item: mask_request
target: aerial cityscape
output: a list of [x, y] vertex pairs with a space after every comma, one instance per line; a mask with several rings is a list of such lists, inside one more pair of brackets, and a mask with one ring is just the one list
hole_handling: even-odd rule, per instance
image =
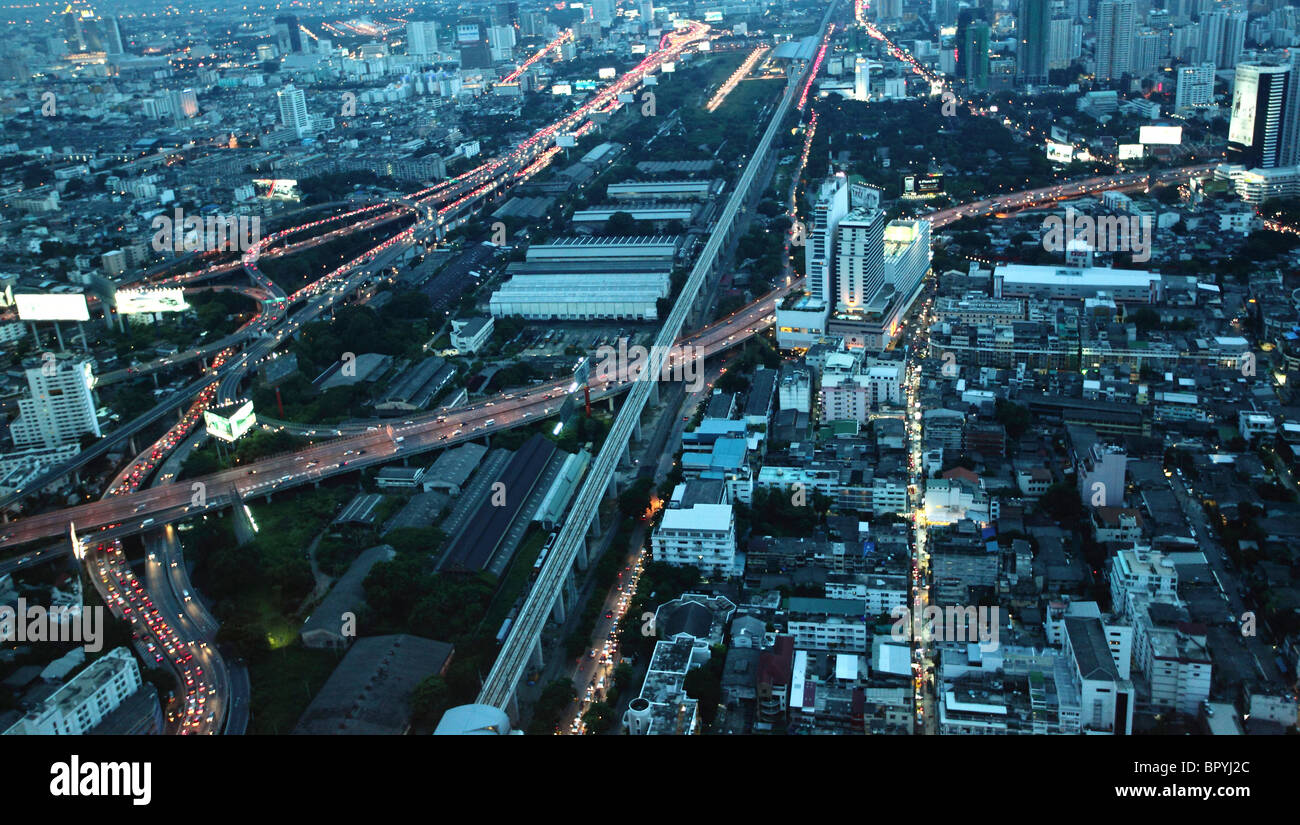
[[663, 0], [207, 3], [40, 0], [3, 6], [0, 61], [0, 733], [15, 735], [1296, 735], [1300, 624], [1300, 241], [1300, 7], [1277, 0]]

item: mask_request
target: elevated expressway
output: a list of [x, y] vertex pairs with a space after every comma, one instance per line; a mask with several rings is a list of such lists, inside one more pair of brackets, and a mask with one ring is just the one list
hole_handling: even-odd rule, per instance
[[[445, 413], [427, 413], [411, 416], [412, 424], [347, 434], [294, 453], [268, 458], [235, 471], [226, 471], [199, 479], [219, 498], [231, 489], [256, 495], [295, 486], [401, 457], [439, 449], [557, 413], [572, 381], [567, 379], [538, 385], [516, 393], [506, 393]], [[0, 527], [0, 543], [13, 545], [65, 536], [70, 521], [82, 529], [115, 524], [122, 535], [138, 531], [139, 527], [128, 522], [140, 504], [139, 519], [154, 518], [160, 522], [186, 517], [190, 485], [167, 484], [128, 495], [113, 503], [96, 502], [23, 518]], [[1164, 171], [1150, 175], [1123, 175], [1097, 178], [1001, 196], [940, 210], [925, 216], [938, 230], [966, 217], [986, 216], [1106, 190], [1142, 189], [1151, 185], [1177, 183], [1208, 172], [1206, 165]], [[741, 343], [773, 323], [775, 310], [783, 298], [801, 285], [797, 281], [774, 291], [721, 320], [677, 340], [679, 347], [700, 346], [707, 357]], [[592, 399], [601, 399], [627, 391], [628, 384], [614, 384], [592, 376]], [[13, 562], [0, 562], [1, 575]], [[397, 436], [404, 438], [399, 451], [394, 445]], [[326, 434], [333, 429], [322, 426], [317, 430]], [[488, 419], [497, 419], [491, 427], [484, 425]], [[389, 449], [373, 453], [386, 443]]]
[[[671, 351], [702, 292], [703, 286], [719, 261], [719, 253], [737, 226], [735, 221], [751, 198], [751, 185], [765, 164], [783, 120], [800, 95], [802, 80], [812, 77], [813, 66], [808, 64], [798, 76], [792, 74], [767, 126], [719, 218], [651, 348], [647, 365], [631, 383], [631, 390], [572, 503], [554, 545], [524, 603], [482, 687], [478, 702], [504, 709], [511, 707], [516, 687], [529, 661], [538, 658], [542, 631], [586, 541], [587, 534], [635, 432], [639, 430], [641, 413], [657, 391], [657, 382]], [[822, 30], [828, 30], [839, 1], [831, 0], [821, 24]]]

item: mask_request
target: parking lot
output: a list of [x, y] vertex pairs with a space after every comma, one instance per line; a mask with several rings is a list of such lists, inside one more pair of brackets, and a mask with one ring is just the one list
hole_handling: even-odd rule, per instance
[[602, 345], [617, 346], [617, 340], [621, 337], [628, 337], [628, 347], [638, 344], [648, 347], [652, 341], [655, 330], [650, 326], [633, 326], [629, 324], [619, 325], [611, 322], [597, 325], [586, 324], [569, 326], [561, 326], [549, 324], [530, 324], [525, 330], [520, 342], [526, 345], [521, 354], [526, 357], [551, 357], [564, 355], [566, 348], [575, 347], [585, 354], [591, 354]]

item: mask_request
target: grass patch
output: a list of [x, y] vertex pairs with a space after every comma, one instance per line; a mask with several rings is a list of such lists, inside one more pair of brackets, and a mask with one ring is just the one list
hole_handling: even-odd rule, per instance
[[248, 664], [251, 687], [250, 707], [251, 713], [250, 732], [256, 734], [289, 734], [313, 697], [317, 694], [341, 659], [341, 654], [330, 650], [313, 650], [295, 644], [271, 651]]

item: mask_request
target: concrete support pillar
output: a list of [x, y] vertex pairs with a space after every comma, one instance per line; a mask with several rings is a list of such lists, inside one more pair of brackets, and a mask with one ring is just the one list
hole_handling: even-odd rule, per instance
[[649, 406], [657, 407], [660, 402], [659, 382], [653, 382], [651, 386], [648, 402]]
[[569, 574], [565, 579], [564, 589], [567, 595], [569, 602], [576, 605], [578, 598], [578, 593], [575, 578], [571, 570]]
[[615, 408], [615, 396], [612, 395], [607, 398], [608, 407], [610, 412], [614, 414]]
[[552, 620], [558, 624], [563, 624], [566, 620], [567, 616], [566, 605], [566, 596], [563, 588], [561, 588], [552, 610]]
[[598, 538], [603, 531], [602, 529], [599, 508], [593, 514], [592, 520], [587, 534], [587, 538]]
[[517, 691], [517, 687], [511, 694], [506, 709], [508, 716], [512, 722], [512, 726], [519, 721], [520, 717], [518, 704]]
[[541, 669], [544, 665], [543, 653], [541, 640], [539, 636], [535, 643], [530, 656], [530, 663], [533, 668]]
[[244, 546], [255, 537], [255, 532], [244, 508], [243, 502], [236, 496], [232, 503], [232, 522], [238, 546]]
[[643, 439], [643, 427], [639, 416], [634, 425], [632, 435], [632, 439], [640, 443]]
[[575, 563], [578, 570], [583, 571], [587, 570], [589, 562], [586, 541], [578, 543], [575, 559]]

